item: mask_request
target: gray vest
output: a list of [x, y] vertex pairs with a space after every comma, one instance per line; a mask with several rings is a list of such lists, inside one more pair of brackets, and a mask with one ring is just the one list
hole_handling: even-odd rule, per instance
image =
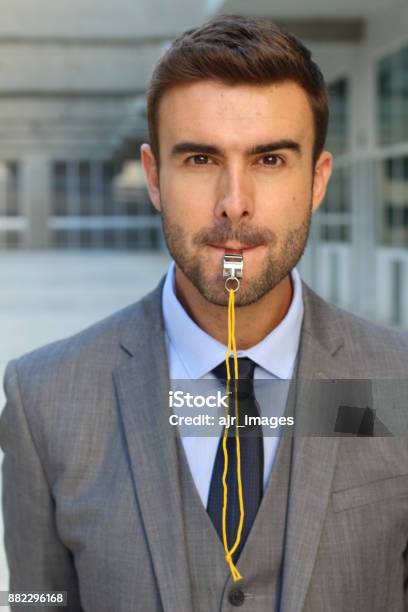
[[234, 611], [245, 602], [245, 608], [255, 612], [275, 611], [279, 609], [279, 601], [283, 560], [286, 514], [288, 495], [291, 449], [291, 438], [283, 436], [280, 441], [273, 467], [272, 473], [255, 520], [237, 564], [243, 579], [235, 582], [231, 578], [230, 571], [225, 559], [223, 546], [203, 505], [194, 483], [182, 445], [178, 444], [179, 471], [186, 544], [191, 581], [193, 604], [193, 612], [205, 612]]

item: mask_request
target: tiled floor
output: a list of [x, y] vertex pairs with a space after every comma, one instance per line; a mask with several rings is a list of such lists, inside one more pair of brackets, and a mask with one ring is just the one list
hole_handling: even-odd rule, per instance
[[[155, 286], [168, 267], [169, 259], [166, 255], [98, 252], [61, 253], [42, 252], [21, 254], [1, 254], [0, 275], [0, 364], [1, 378], [8, 360], [43, 344], [72, 334], [136, 300]], [[8, 573], [3, 546], [3, 524], [0, 516], [0, 590], [8, 590]], [[4, 404], [4, 396], [0, 390], [0, 406]]]

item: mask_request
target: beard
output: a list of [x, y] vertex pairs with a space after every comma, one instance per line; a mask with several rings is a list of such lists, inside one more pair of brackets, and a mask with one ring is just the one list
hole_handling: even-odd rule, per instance
[[212, 269], [205, 255], [199, 253], [201, 247], [210, 244], [223, 244], [227, 242], [238, 242], [247, 246], [265, 245], [266, 253], [262, 264], [249, 280], [245, 275], [245, 253], [244, 257], [244, 270], [239, 289], [235, 295], [235, 305], [239, 307], [255, 303], [277, 286], [291, 271], [299, 261], [306, 247], [312, 215], [312, 205], [311, 203], [304, 218], [295, 226], [287, 229], [284, 235], [280, 235], [280, 240], [270, 229], [243, 225], [233, 227], [229, 221], [211, 228], [201, 230], [192, 237], [192, 247], [190, 248], [187, 234], [182, 226], [170, 220], [166, 207], [162, 207], [162, 225], [166, 243], [169, 251], [176, 264], [203, 297], [211, 303], [220, 306], [228, 306], [228, 293], [224, 287], [225, 280], [222, 276], [222, 263], [217, 271]]

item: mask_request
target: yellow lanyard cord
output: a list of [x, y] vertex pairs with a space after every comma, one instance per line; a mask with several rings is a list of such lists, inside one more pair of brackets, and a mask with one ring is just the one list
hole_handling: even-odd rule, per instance
[[[226, 479], [228, 467], [228, 454], [226, 445], [228, 429], [224, 427], [223, 441], [222, 441], [224, 456], [224, 469], [222, 478], [223, 488], [222, 531], [224, 548], [226, 555], [226, 560], [230, 568], [233, 580], [237, 581], [243, 578], [233, 562], [232, 556], [239, 545], [243, 528], [244, 514], [244, 510], [241, 473], [241, 464], [240, 445], [238, 423], [238, 399], [237, 392], [238, 370], [238, 363], [236, 347], [235, 330], [235, 319], [234, 298], [235, 294], [233, 290], [229, 290], [228, 317], [228, 346], [226, 358], [227, 382], [226, 387], [229, 404], [229, 391], [231, 376], [229, 361], [231, 347], [233, 352], [234, 366], [235, 390], [234, 396], [235, 400], [235, 426], [236, 446], [237, 468], [238, 494], [239, 500], [240, 518], [235, 542], [230, 550], [228, 547], [226, 528], [226, 520], [228, 491]], [[226, 412], [227, 418], [229, 411], [228, 406]]]

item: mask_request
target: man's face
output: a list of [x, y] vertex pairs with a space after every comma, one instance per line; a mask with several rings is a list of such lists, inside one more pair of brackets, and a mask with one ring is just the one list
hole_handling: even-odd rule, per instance
[[222, 273], [224, 252], [239, 252], [243, 254], [244, 271], [240, 289], [236, 295], [236, 305], [241, 306], [256, 302], [283, 280], [300, 259], [306, 243], [312, 213], [322, 201], [331, 168], [331, 155], [325, 151], [313, 168], [314, 121], [308, 98], [297, 84], [290, 82], [264, 86], [242, 85], [232, 87], [213, 81], [203, 81], [191, 84], [175, 86], [165, 93], [160, 103], [158, 116], [159, 132], [160, 166], [159, 172], [148, 145], [142, 146], [142, 158], [147, 175], [149, 192], [154, 205], [162, 213], [164, 233], [169, 250], [179, 269], [207, 300], [217, 305], [227, 305], [228, 298]]

